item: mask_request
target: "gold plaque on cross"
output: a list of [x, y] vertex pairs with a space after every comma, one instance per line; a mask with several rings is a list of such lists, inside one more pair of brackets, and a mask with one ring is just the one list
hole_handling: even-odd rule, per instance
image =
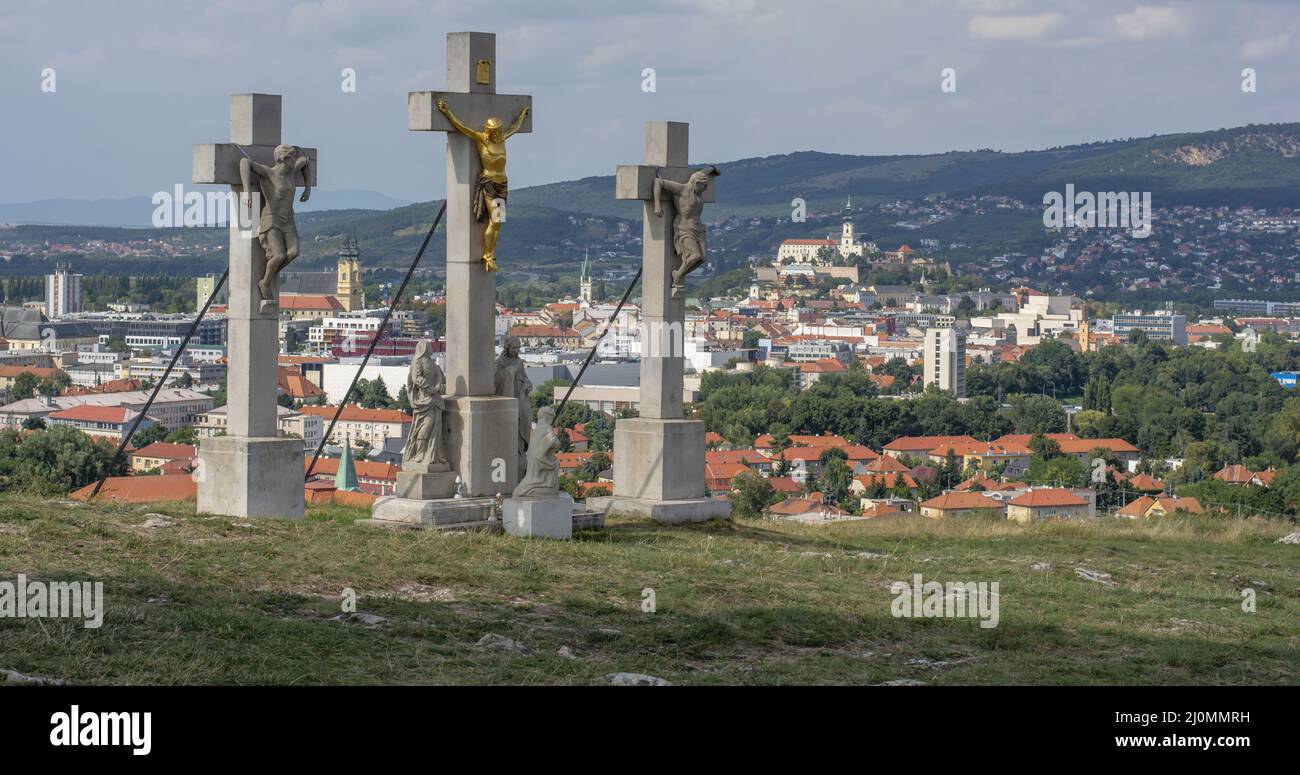
[[486, 59], [481, 59], [477, 61], [476, 74], [476, 80], [478, 84], [485, 85], [490, 84], [491, 80], [490, 74], [491, 64], [490, 60]]

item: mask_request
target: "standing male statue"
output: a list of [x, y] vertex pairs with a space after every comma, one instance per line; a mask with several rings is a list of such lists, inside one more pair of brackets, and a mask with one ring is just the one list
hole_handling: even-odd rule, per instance
[[266, 302], [273, 299], [274, 280], [280, 271], [299, 256], [299, 238], [294, 218], [293, 199], [296, 177], [301, 171], [305, 186], [300, 201], [307, 202], [310, 195], [310, 159], [295, 146], [280, 144], [273, 151], [274, 164], [269, 166], [254, 162], [246, 156], [240, 160], [240, 174], [243, 190], [242, 196], [243, 206], [252, 216], [251, 192], [252, 174], [258, 177], [262, 205], [257, 234], [267, 259], [264, 274], [258, 285], [261, 299]]
[[494, 117], [487, 118], [481, 131], [475, 130], [465, 125], [452, 113], [445, 99], [439, 99], [436, 103], [438, 110], [443, 113], [454, 128], [474, 142], [481, 162], [481, 172], [475, 187], [474, 202], [474, 216], [477, 221], [486, 223], [483, 239], [483, 259], [485, 271], [496, 271], [498, 267], [495, 259], [500, 223], [504, 218], [503, 206], [506, 202], [508, 191], [506, 171], [506, 150], [505, 141], [518, 132], [530, 111], [529, 107], [524, 107], [509, 128], [503, 132], [501, 121]]
[[663, 178], [656, 174], [653, 190], [654, 214], [662, 216], [661, 190], [666, 189], [672, 195], [675, 213], [673, 224], [673, 247], [679, 258], [679, 265], [672, 273], [672, 290], [674, 297], [685, 296], [685, 277], [704, 263], [707, 256], [707, 249], [705, 228], [700, 219], [704, 203], [703, 195], [708, 186], [708, 178], [720, 175], [720, 171], [715, 165], [692, 173], [684, 184]]
[[519, 356], [520, 340], [516, 337], [509, 337], [495, 363], [495, 393], [499, 396], [510, 396], [518, 399], [518, 452], [521, 458], [525, 455], [528, 445], [531, 426], [531, 411], [530, 396], [533, 386], [527, 376], [525, 364]]
[[407, 396], [411, 409], [412, 423], [403, 453], [403, 464], [411, 463], [424, 464], [443, 463], [442, 436], [444, 401], [442, 396], [443, 374], [432, 357], [428, 340], [422, 340], [417, 343], [407, 379]]

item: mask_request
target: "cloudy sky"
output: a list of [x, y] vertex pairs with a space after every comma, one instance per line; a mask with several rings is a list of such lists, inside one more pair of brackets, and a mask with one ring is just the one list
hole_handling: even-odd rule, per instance
[[[444, 172], [441, 137], [406, 131], [406, 92], [444, 87], [446, 32], [464, 30], [497, 32], [499, 91], [534, 95], [534, 133], [511, 140], [510, 175], [513, 187], [611, 173], [616, 164], [640, 162], [644, 120], [690, 121], [693, 160], [719, 161], [809, 149], [857, 154], [922, 153], [990, 147], [1010, 151], [1156, 133], [1300, 120], [1300, 18], [1295, 0], [1245, 2], [1097, 0], [799, 0], [491, 0], [136, 0], [108, 3], [97, 0], [5, 0], [0, 7], [0, 202], [149, 195], [189, 180], [190, 144], [227, 140], [227, 94], [251, 91], [283, 93], [285, 142], [318, 147], [322, 189], [369, 189], [413, 201], [440, 197]], [[1242, 93], [1242, 68], [1256, 69], [1258, 92]], [[955, 68], [957, 92], [941, 92], [941, 70]], [[356, 93], [339, 88], [345, 66], [357, 71]], [[43, 94], [41, 72], [55, 68], [57, 91]], [[656, 92], [642, 92], [642, 69], [656, 69]]]

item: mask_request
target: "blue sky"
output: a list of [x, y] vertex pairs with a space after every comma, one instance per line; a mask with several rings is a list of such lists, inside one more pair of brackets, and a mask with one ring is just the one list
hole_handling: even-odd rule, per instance
[[[498, 90], [534, 95], [534, 134], [512, 139], [509, 175], [515, 187], [613, 172], [615, 164], [640, 162], [644, 120], [690, 121], [693, 159], [715, 161], [804, 150], [866, 154], [935, 152], [981, 148], [1021, 150], [1120, 137], [1300, 119], [1300, 16], [1295, 2], [923, 0], [665, 0], [661, 2], [496, 0], [490, 3], [436, 0], [173, 0], [26, 2], [5, 1], [0, 17], [0, 201], [145, 196], [188, 180], [191, 144], [226, 140], [228, 93], [258, 91], [284, 94], [285, 141], [319, 148], [322, 189], [370, 189], [413, 201], [442, 196], [442, 137], [405, 130], [406, 92], [443, 87], [446, 32], [471, 29], [498, 33]], [[56, 68], [57, 92], [41, 93], [41, 70]], [[1241, 92], [1241, 69], [1257, 71], [1258, 92]], [[941, 70], [957, 70], [957, 93], [941, 92]], [[357, 71], [356, 93], [339, 89], [344, 66]], [[643, 93], [641, 70], [656, 68], [657, 92]]]

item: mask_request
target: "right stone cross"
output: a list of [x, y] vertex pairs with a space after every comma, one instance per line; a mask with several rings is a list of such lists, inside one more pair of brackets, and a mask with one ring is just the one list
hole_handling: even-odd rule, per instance
[[[640, 416], [661, 419], [674, 419], [683, 417], [685, 274], [699, 266], [706, 257], [703, 227], [699, 220], [701, 205], [714, 201], [713, 178], [719, 173], [715, 167], [693, 170], [688, 166], [689, 124], [682, 122], [647, 122], [645, 134], [645, 165], [619, 165], [616, 174], [616, 199], [643, 201], [643, 252]], [[676, 205], [683, 204], [689, 209], [680, 212]], [[679, 245], [688, 256], [679, 256]]]

